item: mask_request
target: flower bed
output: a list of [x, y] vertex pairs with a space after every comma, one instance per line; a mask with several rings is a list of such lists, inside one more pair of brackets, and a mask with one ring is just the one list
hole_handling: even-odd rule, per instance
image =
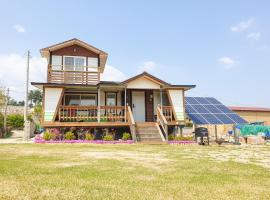
[[69, 144], [76, 143], [83, 143], [100, 144], [130, 144], [135, 143], [131, 140], [125, 140], [127, 141], [121, 140], [114, 140], [110, 141], [98, 140], [44, 140], [41, 135], [36, 135], [34, 142], [37, 143], [46, 143], [50, 144], [65, 143], [71, 143]]
[[172, 144], [183, 145], [190, 145], [197, 144], [197, 142], [196, 141], [186, 140], [172, 140], [168, 141], [168, 144]]

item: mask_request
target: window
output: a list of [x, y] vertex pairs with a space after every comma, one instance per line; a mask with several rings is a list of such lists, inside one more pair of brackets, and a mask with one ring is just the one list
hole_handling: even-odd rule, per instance
[[117, 97], [117, 93], [106, 93], [106, 105], [111, 106], [116, 106], [117, 102], [116, 104], [117, 99], [116, 101]]
[[84, 106], [96, 106], [97, 104], [97, 95], [95, 94], [88, 94], [86, 95], [65, 95], [65, 105], [69, 105]]
[[80, 105], [80, 96], [78, 95], [65, 95], [65, 105]]
[[80, 57], [68, 56], [64, 56], [64, 62], [65, 68], [66, 70], [77, 71], [84, 71], [84, 66], [86, 66], [86, 58], [84, 57]]
[[93, 94], [91, 95], [87, 95], [81, 96], [81, 105], [84, 106], [96, 106], [97, 103], [96, 96], [97, 95]]
[[97, 71], [98, 69], [98, 58], [88, 57], [88, 64], [87, 64], [89, 68], [88, 67], [88, 71]]
[[62, 56], [58, 56], [54, 55], [52, 56], [51, 65], [53, 70], [61, 70], [62, 68]]

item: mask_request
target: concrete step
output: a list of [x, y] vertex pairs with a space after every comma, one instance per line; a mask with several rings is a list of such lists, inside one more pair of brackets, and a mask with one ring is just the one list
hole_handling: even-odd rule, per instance
[[136, 138], [145, 139], [162, 139], [160, 137], [156, 136], [148, 137], [150, 136], [141, 136], [143, 137], [140, 136]]
[[138, 138], [138, 141], [141, 142], [157, 142], [162, 143], [163, 141], [159, 138], [144, 138], [142, 139]]
[[136, 126], [137, 130], [142, 131], [156, 131], [157, 129], [157, 127], [149, 127], [147, 128], [137, 127]]
[[158, 132], [156, 133], [143, 133], [139, 132], [141, 133], [136, 133], [136, 135], [142, 137], [147, 136], [151, 137], [156, 136], [160, 137], [159, 133]]

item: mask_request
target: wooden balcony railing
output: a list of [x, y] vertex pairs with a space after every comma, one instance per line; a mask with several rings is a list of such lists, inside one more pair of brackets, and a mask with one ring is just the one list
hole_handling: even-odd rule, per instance
[[[65, 69], [62, 65], [54, 66], [49, 65], [48, 70], [48, 82], [53, 83], [59, 83], [78, 84], [89, 84], [89, 85], [93, 84], [97, 84], [100, 80], [100, 73], [97, 67], [84, 66], [80, 67], [76, 66], [76, 70], [69, 70]], [[68, 67], [68, 69], [72, 68]]]
[[[59, 112], [58, 114], [60, 123], [61, 122], [98, 122], [98, 106], [60, 106], [59, 108]], [[126, 117], [125, 112], [125, 106], [100, 106], [100, 122], [125, 122]]]
[[163, 115], [166, 119], [166, 120], [170, 122], [173, 121], [174, 117], [173, 119], [173, 107], [171, 106], [162, 106], [161, 110], [162, 110]]

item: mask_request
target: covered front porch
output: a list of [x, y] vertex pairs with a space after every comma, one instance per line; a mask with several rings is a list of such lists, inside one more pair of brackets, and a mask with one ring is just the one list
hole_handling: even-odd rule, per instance
[[[168, 122], [173, 123], [175, 120], [172, 106], [169, 104], [166, 90], [154, 90], [150, 89], [146, 90], [130, 89], [119, 87], [106, 87], [98, 86], [100, 87], [76, 88], [77, 89], [71, 87], [57, 88], [59, 94], [61, 91], [55, 113], [46, 112], [46, 101], [45, 104], [45, 109], [42, 125], [46, 127], [57, 126], [94, 126], [98, 127], [105, 126], [128, 126], [136, 122], [153, 122], [157, 121], [157, 108], [160, 107], [164, 116]], [[56, 95], [50, 95], [52, 88], [45, 88], [45, 96], [58, 97]]]

